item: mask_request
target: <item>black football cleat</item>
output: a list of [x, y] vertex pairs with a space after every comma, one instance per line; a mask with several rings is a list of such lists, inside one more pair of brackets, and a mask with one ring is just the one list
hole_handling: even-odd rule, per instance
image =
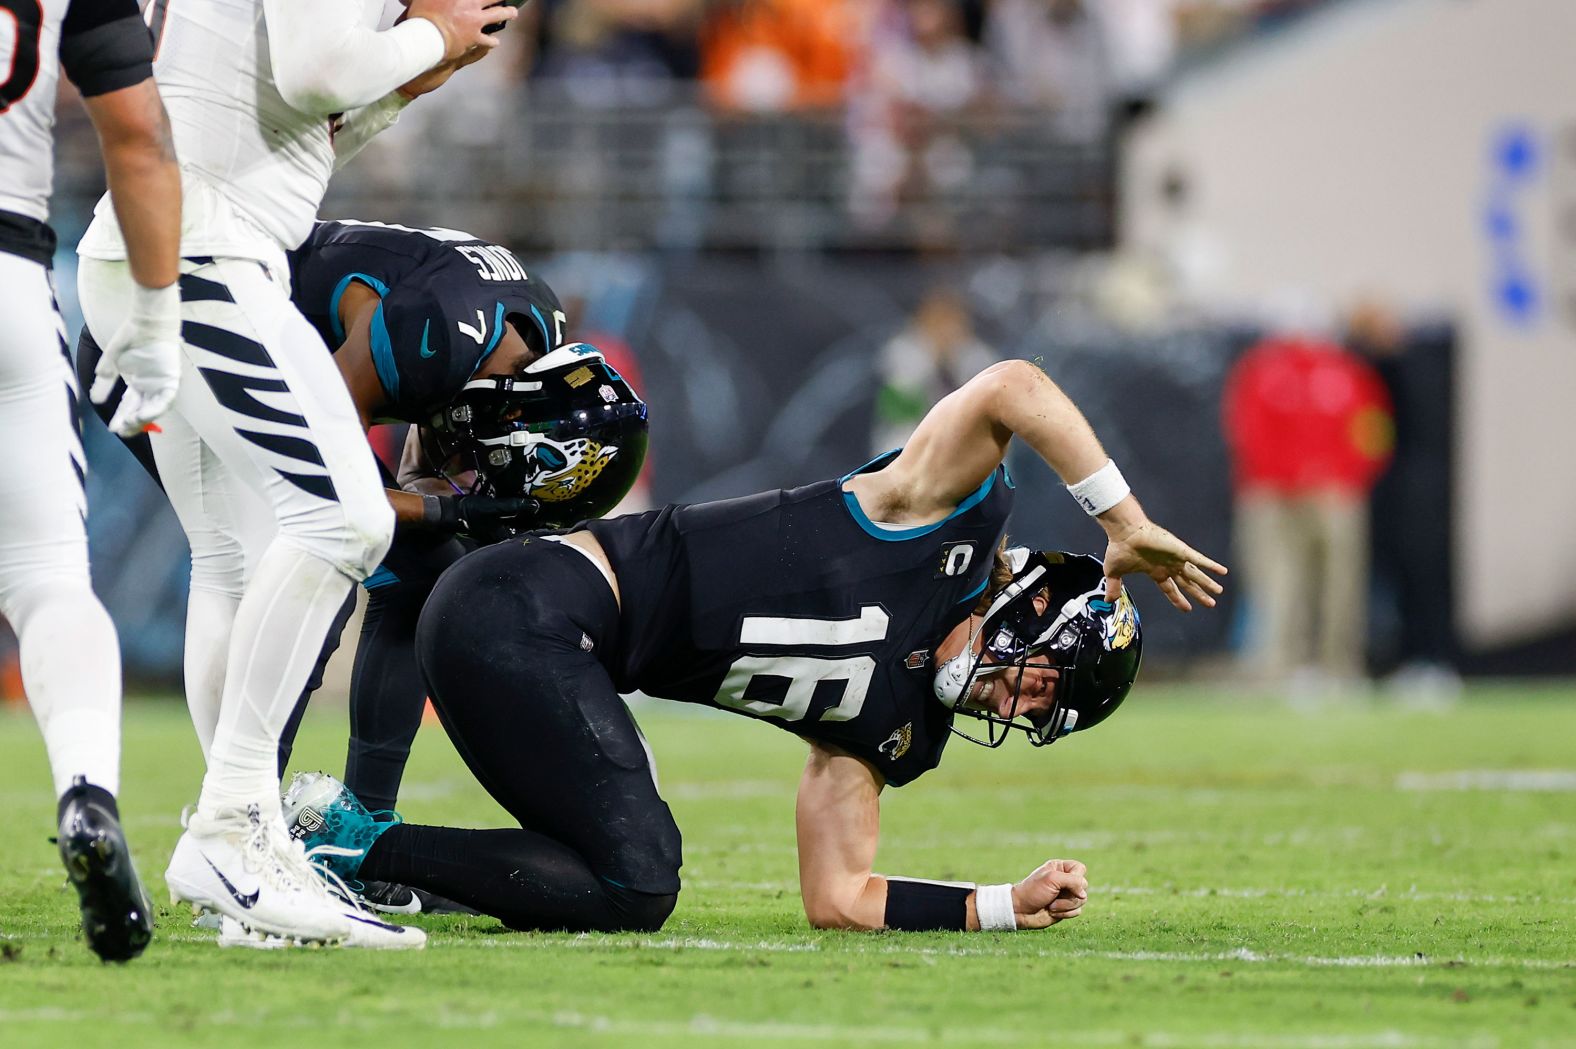
[[363, 903], [373, 911], [386, 914], [413, 914], [423, 912], [422, 903], [415, 891], [406, 886], [395, 883], [372, 880], [367, 880], [361, 883], [360, 895]]
[[420, 902], [422, 913], [436, 915], [459, 915], [478, 916], [480, 912], [461, 903], [418, 889], [411, 890]]
[[80, 897], [83, 930], [89, 946], [105, 962], [126, 962], [140, 955], [153, 937], [154, 908], [137, 874], [119, 820], [114, 796], [78, 776], [59, 803], [59, 851], [69, 879]]
[[361, 882], [361, 901], [372, 910], [386, 914], [478, 915], [478, 912], [462, 904], [425, 891], [400, 884], [373, 880]]

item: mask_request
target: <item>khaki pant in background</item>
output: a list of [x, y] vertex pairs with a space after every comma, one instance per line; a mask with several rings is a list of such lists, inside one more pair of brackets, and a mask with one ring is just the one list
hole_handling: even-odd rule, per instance
[[1359, 680], [1364, 674], [1369, 567], [1368, 510], [1365, 497], [1343, 492], [1331, 491], [1300, 496], [1254, 493], [1239, 496], [1236, 512], [1236, 545], [1252, 610], [1244, 668], [1266, 680], [1283, 681], [1296, 670], [1312, 667], [1334, 681]]

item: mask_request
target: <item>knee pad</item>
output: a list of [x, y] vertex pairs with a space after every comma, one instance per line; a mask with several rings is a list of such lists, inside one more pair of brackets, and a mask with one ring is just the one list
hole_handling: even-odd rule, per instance
[[376, 499], [353, 499], [347, 502], [317, 500], [311, 508], [289, 515], [280, 521], [280, 533], [299, 548], [335, 566], [355, 582], [361, 582], [374, 572], [383, 559], [394, 536], [394, 513], [380, 487], [375, 491]]
[[244, 591], [247, 573], [247, 560], [245, 548], [235, 537], [216, 532], [187, 533], [191, 552], [191, 589], [223, 595], [239, 600]]
[[605, 889], [611, 904], [611, 908], [618, 919], [618, 928], [606, 931], [641, 932], [655, 932], [661, 929], [675, 908], [678, 897], [678, 893], [654, 894], [643, 893], [617, 886], [606, 884]]
[[680, 887], [680, 871], [682, 864], [682, 843], [681, 834], [666, 804], [657, 799], [658, 809], [649, 810], [645, 818], [645, 825], [625, 841], [614, 865], [601, 873], [610, 892], [614, 887], [638, 897], [676, 897]]
[[11, 625], [19, 640], [34, 629], [89, 632], [113, 628], [107, 613], [86, 580], [56, 577], [29, 581], [21, 585], [5, 587], [0, 593], [0, 613]]
[[362, 552], [359, 567], [361, 571], [355, 578], [358, 583], [372, 574], [383, 561], [392, 543], [395, 529], [395, 513], [380, 487], [376, 503], [359, 508], [355, 513], [347, 513], [347, 521], [351, 533]]

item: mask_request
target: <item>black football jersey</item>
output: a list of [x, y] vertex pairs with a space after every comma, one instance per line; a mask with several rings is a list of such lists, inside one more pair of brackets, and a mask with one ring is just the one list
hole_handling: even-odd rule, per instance
[[318, 223], [310, 237], [290, 257], [294, 302], [335, 350], [345, 337], [338, 315], [340, 298], [351, 283], [361, 283], [375, 291], [382, 301], [372, 320], [371, 348], [376, 371], [387, 395], [386, 417], [421, 424], [453, 399], [500, 342], [506, 321], [514, 322], [529, 344], [542, 353], [563, 342], [564, 313], [557, 297], [545, 282], [528, 274], [510, 251], [462, 232], [438, 228], [419, 230], [377, 223], [332, 221]]
[[[1003, 466], [942, 521], [921, 527], [888, 529], [871, 522], [839, 479], [731, 500], [675, 507], [585, 524], [603, 546], [619, 580], [622, 605], [617, 652], [605, 657], [618, 690], [717, 707], [766, 720], [808, 739], [834, 745], [873, 764], [892, 785], [902, 785], [938, 764], [953, 716], [933, 695], [931, 650], [968, 614], [986, 586], [1012, 502], [1012, 484]], [[857, 472], [881, 469], [897, 453], [888, 453]]]

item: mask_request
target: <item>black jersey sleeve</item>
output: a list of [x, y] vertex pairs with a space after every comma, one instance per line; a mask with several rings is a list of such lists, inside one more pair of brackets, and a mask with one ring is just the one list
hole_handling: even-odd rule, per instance
[[153, 47], [151, 34], [142, 19], [135, 0], [73, 0], [62, 23], [59, 51], [62, 70], [85, 97], [93, 97], [136, 85], [152, 77]]
[[390, 414], [410, 422], [420, 422], [452, 400], [498, 345], [504, 333], [507, 312], [503, 304], [479, 298], [472, 289], [448, 285], [437, 273], [429, 280], [408, 280], [388, 290], [372, 323], [371, 348], [376, 370], [389, 398]]

